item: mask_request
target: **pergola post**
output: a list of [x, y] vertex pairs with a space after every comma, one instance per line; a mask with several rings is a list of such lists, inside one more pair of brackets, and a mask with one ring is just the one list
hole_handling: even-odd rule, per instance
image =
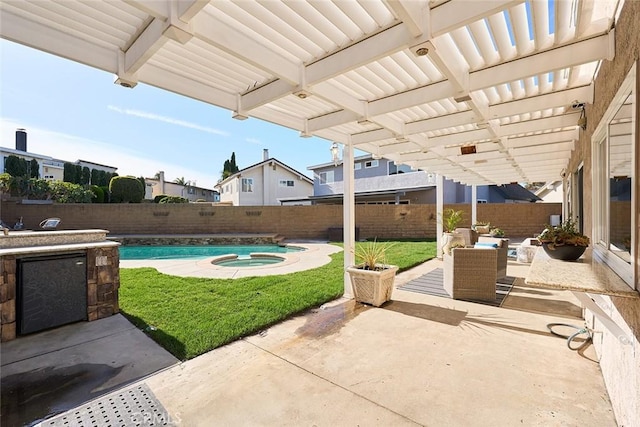
[[346, 268], [354, 264], [355, 236], [355, 206], [354, 183], [354, 150], [352, 144], [345, 144], [343, 147], [343, 154], [342, 158], [343, 166], [343, 181], [344, 185], [343, 200], [343, 229], [344, 251], [344, 298], [353, 298], [352, 288], [349, 275], [346, 271]]
[[444, 191], [444, 177], [439, 174], [436, 177], [436, 216], [437, 220], [436, 233], [437, 253], [437, 257], [441, 259], [443, 254], [442, 247], [443, 223]]
[[478, 185], [474, 184], [471, 187], [471, 225], [476, 224], [477, 222], [477, 186]]

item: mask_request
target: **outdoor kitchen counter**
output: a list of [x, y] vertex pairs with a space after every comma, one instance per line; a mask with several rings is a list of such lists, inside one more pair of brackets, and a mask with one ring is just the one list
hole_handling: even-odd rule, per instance
[[550, 289], [566, 290], [622, 297], [639, 298], [640, 294], [634, 290], [606, 265], [596, 257], [592, 256], [592, 250], [588, 249], [580, 259], [572, 262], [552, 259], [545, 252], [541, 246], [537, 251], [524, 282], [529, 286]]

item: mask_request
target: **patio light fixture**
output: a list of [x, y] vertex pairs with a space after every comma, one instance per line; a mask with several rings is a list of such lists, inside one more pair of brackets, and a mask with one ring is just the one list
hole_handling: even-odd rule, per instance
[[337, 166], [339, 162], [339, 148], [337, 143], [335, 142], [334, 141], [330, 148], [331, 155], [332, 157], [332, 161], [334, 162], [334, 166]]

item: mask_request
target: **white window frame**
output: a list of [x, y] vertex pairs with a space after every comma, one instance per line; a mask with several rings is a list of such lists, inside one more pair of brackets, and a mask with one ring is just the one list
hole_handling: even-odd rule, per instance
[[241, 178], [241, 182], [242, 186], [241, 188], [241, 192], [246, 193], [253, 193], [253, 178]]
[[279, 180], [279, 186], [282, 187], [293, 187], [295, 186], [295, 182], [292, 180], [283, 179]]
[[[638, 222], [637, 196], [638, 160], [639, 154], [637, 128], [638, 88], [636, 84], [636, 64], [634, 64], [611, 102], [592, 136], [591, 142], [592, 154], [592, 185], [593, 189], [592, 202], [592, 244], [594, 253], [629, 285], [633, 289], [638, 269], [636, 264], [637, 254], [635, 254]], [[622, 104], [628, 96], [629, 92], [633, 92], [635, 97], [632, 112], [632, 127], [631, 134], [633, 151], [632, 158], [633, 183], [631, 193], [631, 261], [630, 265], [609, 249], [609, 202], [610, 198], [608, 145], [609, 135], [609, 124], [615, 116]]]
[[[320, 172], [318, 174], [318, 181], [320, 185], [326, 185], [334, 183], [335, 177], [334, 172], [335, 171], [331, 170], [330, 171]], [[324, 179], [323, 177], [324, 174]]]
[[366, 169], [371, 168], [377, 167], [379, 166], [379, 162], [376, 158], [375, 160], [371, 160], [364, 162], [364, 166]]
[[362, 163], [358, 162], [357, 162], [355, 163], [354, 164], [354, 170], [360, 170], [362, 167]]

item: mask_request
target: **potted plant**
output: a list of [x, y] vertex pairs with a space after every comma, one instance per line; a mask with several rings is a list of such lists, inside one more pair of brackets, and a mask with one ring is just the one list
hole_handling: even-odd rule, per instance
[[472, 228], [479, 234], [486, 234], [490, 233], [491, 228], [491, 224], [489, 222], [479, 221], [474, 224]]
[[375, 240], [372, 242], [366, 242], [357, 245], [354, 253], [356, 260], [356, 265], [349, 267], [345, 270], [349, 273], [355, 299], [359, 302], [372, 305], [378, 307], [391, 299], [395, 277], [398, 267], [393, 265], [388, 265], [386, 261], [386, 251], [392, 246], [388, 244], [381, 244]]
[[491, 228], [489, 234], [493, 237], [495, 237], [500, 238], [505, 236], [505, 232], [501, 229], [496, 227], [497, 228]]
[[464, 236], [456, 231], [455, 230], [463, 219], [464, 213], [462, 210], [457, 210], [450, 208], [444, 210], [443, 215], [443, 223], [444, 232], [442, 240], [442, 251], [449, 256], [451, 247], [464, 247], [465, 243]]
[[583, 254], [590, 243], [589, 238], [581, 233], [577, 230], [575, 222], [570, 219], [557, 226], [547, 225], [543, 231], [539, 234], [537, 238], [542, 245], [545, 251], [551, 258], [569, 261], [573, 261], [578, 259]]

